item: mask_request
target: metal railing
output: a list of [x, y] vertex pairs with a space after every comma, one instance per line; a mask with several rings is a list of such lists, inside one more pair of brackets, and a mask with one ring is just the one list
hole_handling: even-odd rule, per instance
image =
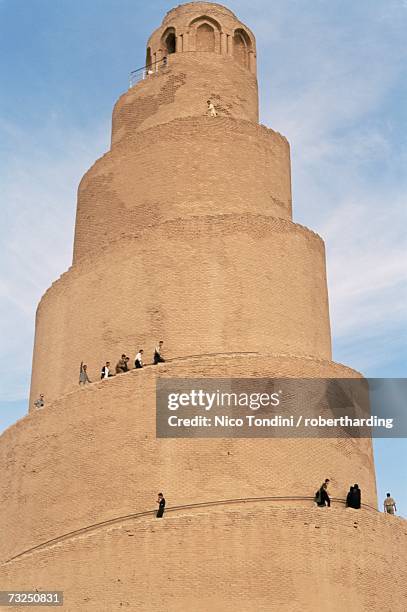
[[149, 77], [157, 73], [168, 65], [168, 59], [169, 58], [165, 57], [161, 59], [146, 65], [130, 72], [129, 83], [129, 88], [132, 88], [136, 83]]

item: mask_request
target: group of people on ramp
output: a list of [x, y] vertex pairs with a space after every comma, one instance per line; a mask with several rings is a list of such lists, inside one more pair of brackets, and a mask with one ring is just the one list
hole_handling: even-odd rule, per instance
[[[331, 499], [328, 493], [328, 487], [330, 482], [330, 478], [326, 478], [315, 494], [314, 500], [318, 507], [331, 507]], [[350, 508], [356, 509], [360, 509], [362, 504], [361, 501], [361, 490], [358, 484], [355, 484], [350, 486], [349, 492], [347, 494], [345, 505]], [[397, 510], [395, 501], [388, 492], [383, 503], [384, 512], [388, 514], [394, 515]]]
[[[133, 368], [129, 367], [130, 357], [123, 353], [115, 366], [115, 371], [113, 372], [110, 361], [106, 361], [104, 366], [101, 368], [100, 377], [101, 380], [109, 378], [119, 374], [127, 372]], [[165, 362], [162, 352], [164, 341], [160, 340], [155, 347], [153, 357], [153, 364], [155, 365]], [[92, 382], [89, 378], [86, 364], [82, 361], [80, 365], [79, 380], [79, 385], [84, 385], [89, 384]], [[141, 369], [145, 365], [143, 360], [144, 350], [141, 348], [136, 354], [134, 362], [134, 369]]]

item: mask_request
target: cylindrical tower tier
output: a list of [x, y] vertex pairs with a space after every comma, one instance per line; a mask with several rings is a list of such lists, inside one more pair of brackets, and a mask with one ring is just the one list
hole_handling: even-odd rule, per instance
[[21, 590], [34, 591], [41, 586], [45, 591], [50, 583], [64, 590], [64, 612], [109, 612], [127, 610], [134, 612], [225, 612], [232, 610], [244, 612], [405, 612], [407, 599], [407, 535], [404, 519], [363, 510], [328, 509], [323, 511], [291, 505], [276, 507], [265, 503], [244, 502], [212, 507], [184, 508], [168, 513], [164, 521], [153, 520], [150, 515], [96, 528], [59, 540], [0, 567], [0, 590], [10, 590], [10, 584], [18, 584]]
[[201, 117], [207, 114], [207, 99], [211, 100], [220, 116], [258, 122], [258, 94], [256, 77], [235, 61], [233, 57], [201, 52], [193, 52], [171, 55], [164, 67], [160, 66], [156, 71], [136, 84], [120, 97], [114, 108], [112, 127], [112, 147], [133, 134], [179, 118]]
[[107, 252], [112, 242], [127, 236], [135, 236], [143, 228], [170, 219], [185, 219], [199, 215], [256, 214], [287, 219], [291, 219], [291, 189], [289, 144], [281, 135], [255, 123], [227, 118], [200, 117], [175, 120], [133, 135], [105, 155], [86, 173], [79, 186], [74, 252], [74, 263], [102, 251]]
[[114, 364], [123, 352], [133, 357], [141, 346], [146, 350], [146, 363], [151, 360], [152, 350], [158, 339], [165, 339], [166, 356], [175, 358], [186, 355], [246, 351], [282, 353], [330, 359], [331, 353], [324, 245], [319, 236], [299, 225], [273, 217], [234, 214], [180, 218], [152, 226], [130, 238], [117, 241], [96, 256], [85, 258], [53, 284], [42, 299], [37, 313], [35, 347], [32, 380], [32, 399], [41, 392], [50, 400], [75, 387], [78, 377], [78, 365], [82, 359], [88, 364], [91, 381], [98, 377], [100, 366], [109, 360]]
[[[137, 370], [75, 390], [20, 421], [2, 436], [0, 447], [0, 499], [7, 499], [7, 503], [0, 504], [1, 538], [0, 543], [1, 561], [58, 536], [106, 520], [151, 509], [151, 499], [158, 490], [166, 489], [172, 506], [237, 498], [276, 497], [309, 497], [308, 501], [296, 501], [297, 505], [311, 505], [314, 491], [327, 475], [331, 479], [330, 492], [334, 497], [345, 498], [350, 483], [358, 482], [363, 492], [363, 503], [376, 507], [376, 493], [371, 440], [344, 437], [336, 439], [243, 439], [235, 438], [213, 439], [156, 439], [155, 388], [157, 377], [170, 378], [359, 378], [360, 374], [349, 368], [328, 361], [277, 355], [237, 354], [180, 359], [157, 366]], [[288, 501], [277, 499], [274, 503], [280, 506]]]
[[147, 67], [154, 68], [156, 62], [160, 62], [165, 56], [168, 60], [170, 56], [196, 52], [209, 53], [213, 56], [218, 55], [231, 58], [249, 73], [256, 74], [256, 44], [254, 35], [246, 25], [239, 21], [232, 11], [219, 4], [204, 2], [192, 2], [176, 7], [168, 12], [159, 28], [153, 32], [147, 43], [146, 58]]

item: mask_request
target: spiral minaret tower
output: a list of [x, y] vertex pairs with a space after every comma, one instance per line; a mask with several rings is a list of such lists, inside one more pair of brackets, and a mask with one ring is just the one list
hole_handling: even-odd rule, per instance
[[[371, 439], [157, 439], [155, 435], [155, 386], [157, 377], [270, 377], [337, 378], [360, 377], [360, 373], [332, 361], [324, 244], [319, 235], [292, 221], [289, 142], [282, 135], [258, 123], [255, 35], [231, 11], [217, 3], [191, 2], [171, 10], [147, 43], [144, 77], [119, 98], [113, 110], [111, 149], [86, 172], [79, 186], [73, 264], [45, 293], [37, 310], [30, 407], [40, 392], [46, 396], [45, 408], [32, 411], [0, 437], [1, 503], [0, 588], [64, 590], [66, 610], [219, 611], [302, 610], [405, 610], [405, 585], [399, 565], [406, 560], [406, 529], [401, 519], [388, 520], [374, 510], [377, 504]], [[123, 352], [132, 356], [140, 346], [150, 353], [162, 337], [170, 361], [98, 382], [100, 366], [108, 360], [114, 364]], [[316, 510], [311, 500], [278, 499], [309, 496], [325, 476], [330, 476], [332, 496], [342, 499], [351, 483], [359, 482], [366, 506], [356, 514], [339, 502], [332, 509]], [[163, 522], [150, 515], [158, 489], [166, 493], [169, 508]], [[86, 361], [93, 384], [78, 388], [79, 362]], [[212, 100], [218, 116], [207, 114], [207, 99]]]

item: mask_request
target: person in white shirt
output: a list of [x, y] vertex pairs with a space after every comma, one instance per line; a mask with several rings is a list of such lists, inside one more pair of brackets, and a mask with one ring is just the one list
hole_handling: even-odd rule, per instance
[[215, 117], [217, 116], [217, 112], [214, 105], [211, 101], [212, 100], [207, 100], [207, 107], [208, 113], [210, 117]]
[[107, 361], [105, 366], [102, 367], [101, 372], [101, 380], [106, 379], [109, 377], [113, 376], [110, 371], [110, 362]]
[[143, 362], [142, 357], [144, 352], [143, 349], [140, 349], [135, 358], [135, 368], [138, 369], [142, 368], [143, 366]]

